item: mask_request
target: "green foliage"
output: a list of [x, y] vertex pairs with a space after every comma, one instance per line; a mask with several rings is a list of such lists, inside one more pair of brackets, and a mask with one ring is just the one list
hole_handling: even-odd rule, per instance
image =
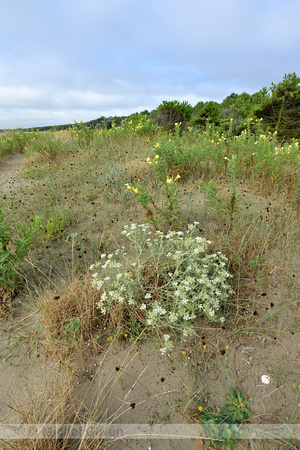
[[227, 399], [226, 403], [218, 412], [225, 417], [227, 422], [232, 423], [243, 423], [251, 417], [251, 412], [246, 405], [251, 404], [251, 400], [247, 400], [244, 392], [239, 389], [230, 388], [227, 394]]
[[141, 204], [145, 211], [146, 219], [153, 225], [156, 230], [161, 229], [173, 230], [179, 228], [181, 223], [181, 218], [178, 197], [177, 185], [175, 183], [180, 176], [178, 175], [175, 179], [171, 178], [165, 178], [162, 184], [163, 193], [162, 193], [165, 198], [161, 207], [154, 201], [152, 196], [141, 186], [139, 182], [136, 185], [132, 190], [136, 198]]
[[48, 161], [53, 161], [63, 152], [68, 149], [68, 143], [59, 137], [58, 133], [51, 131], [45, 131], [47, 132], [42, 132], [35, 135], [32, 138], [26, 149], [27, 154], [39, 154], [43, 160]]
[[72, 132], [73, 139], [78, 142], [79, 147], [86, 147], [90, 146], [93, 141], [95, 132], [95, 129], [91, 127], [91, 125], [84, 124], [82, 120], [78, 122], [77, 123], [74, 119], [75, 124], [73, 126], [71, 130]]
[[208, 320], [222, 322], [226, 320], [221, 315], [221, 307], [226, 303], [232, 292], [228, 282], [231, 276], [226, 269], [226, 257], [219, 252], [215, 254], [208, 254], [208, 247], [211, 242], [199, 236], [195, 236], [197, 223], [188, 226], [188, 231], [171, 231], [166, 234], [160, 231], [151, 232], [148, 226], [133, 224], [124, 227], [123, 235], [130, 241], [131, 256], [128, 257], [124, 247], [111, 254], [101, 254], [101, 261], [90, 267], [94, 271], [92, 284], [102, 293], [98, 306], [104, 318], [110, 322], [114, 328], [120, 327], [124, 330], [134, 329], [145, 330], [163, 336], [161, 352], [164, 354], [172, 349], [172, 344], [169, 334], [164, 334], [168, 328], [176, 337], [179, 333], [185, 336], [194, 335], [193, 320], [199, 315], [205, 316]]
[[35, 135], [34, 133], [26, 132], [19, 128], [20, 129], [15, 129], [4, 131], [0, 136], [0, 157], [5, 154], [15, 152], [24, 152], [28, 144], [34, 139]]
[[80, 338], [82, 331], [81, 319], [79, 317], [77, 318], [72, 318], [67, 321], [64, 325], [63, 333], [62, 335], [62, 339], [71, 342]]
[[206, 406], [204, 402], [200, 400], [197, 401], [198, 413], [198, 418], [200, 421], [207, 438], [211, 444], [219, 446], [224, 445], [232, 449], [235, 449], [235, 440], [243, 437], [242, 431], [238, 428], [237, 423], [245, 423], [250, 418], [252, 414], [247, 405], [251, 403], [251, 400], [246, 399], [244, 392], [238, 389], [229, 388], [229, 392], [227, 394], [226, 404], [224, 405], [216, 412], [211, 408]]
[[19, 285], [18, 270], [22, 262], [27, 255], [30, 248], [35, 241], [36, 234], [39, 224], [39, 219], [34, 220], [30, 226], [20, 225], [22, 224], [17, 225], [17, 229], [13, 230], [11, 226], [6, 223], [5, 216], [0, 207], [0, 300], [1, 298], [3, 303]]
[[158, 127], [154, 124], [153, 120], [146, 115], [138, 114], [132, 114], [128, 119], [123, 121], [122, 127], [128, 132], [134, 135], [141, 136], [154, 136], [158, 131]]
[[217, 102], [211, 101], [207, 102], [203, 105], [203, 106], [192, 119], [192, 124], [195, 125], [200, 126], [204, 128], [207, 124], [208, 123], [212, 123], [216, 125], [219, 125], [221, 120], [220, 110], [220, 106]]
[[256, 117], [262, 117], [264, 126], [272, 132], [276, 132], [279, 139], [291, 141], [293, 139], [299, 139], [300, 133], [299, 117], [300, 105], [300, 79], [295, 73], [284, 75], [283, 81], [277, 84], [272, 83], [271, 88], [267, 91], [269, 95], [265, 97], [265, 101], [255, 110]]
[[182, 124], [190, 119], [192, 115], [193, 111], [193, 107], [186, 101], [180, 102], [175, 100], [173, 101], [163, 101], [158, 107], [156, 113], [156, 120], [157, 124], [162, 127], [166, 131], [174, 129], [176, 123]]

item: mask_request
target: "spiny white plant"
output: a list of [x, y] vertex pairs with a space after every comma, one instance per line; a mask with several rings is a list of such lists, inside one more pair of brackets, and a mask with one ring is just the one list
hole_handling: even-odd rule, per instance
[[126, 225], [122, 234], [130, 241], [133, 254], [129, 259], [124, 247], [110, 254], [102, 254], [100, 261], [90, 267], [93, 272], [92, 284], [103, 293], [97, 307], [105, 317], [112, 320], [112, 315], [117, 313], [118, 318], [117, 322], [113, 317], [113, 322], [126, 329], [138, 321], [146, 330], [158, 332], [159, 336], [163, 336], [163, 346], [161, 350], [162, 354], [169, 352], [172, 347], [169, 334], [162, 334], [168, 328], [172, 334], [186, 336], [194, 334], [193, 321], [199, 315], [205, 316], [208, 320], [224, 322], [225, 318], [220, 315], [220, 310], [233, 292], [228, 281], [231, 276], [226, 269], [227, 258], [220, 252], [212, 254], [207, 254], [208, 246], [212, 243], [201, 236], [195, 236], [197, 222], [193, 222], [186, 231], [171, 231], [166, 234], [161, 231], [152, 232], [146, 224], [136, 224]]

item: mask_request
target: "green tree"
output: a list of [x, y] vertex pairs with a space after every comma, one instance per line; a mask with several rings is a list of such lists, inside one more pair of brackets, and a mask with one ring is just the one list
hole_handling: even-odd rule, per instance
[[176, 123], [184, 124], [189, 121], [192, 115], [193, 111], [193, 107], [186, 101], [180, 102], [176, 100], [172, 101], [164, 101], [158, 106], [157, 110], [153, 112], [155, 122], [166, 130], [173, 130]]
[[300, 137], [300, 78], [294, 73], [284, 74], [283, 80], [277, 84], [272, 83], [270, 88], [265, 93], [265, 97], [260, 106], [255, 109], [255, 116], [263, 118], [263, 124], [272, 132], [276, 132], [279, 139], [286, 140], [296, 139]]
[[213, 101], [209, 101], [204, 104], [204, 105], [195, 116], [194, 116], [192, 120], [192, 124], [200, 126], [205, 127], [205, 126], [207, 122], [214, 123], [215, 125], [219, 125], [221, 121], [221, 117], [220, 113], [221, 109], [219, 104]]

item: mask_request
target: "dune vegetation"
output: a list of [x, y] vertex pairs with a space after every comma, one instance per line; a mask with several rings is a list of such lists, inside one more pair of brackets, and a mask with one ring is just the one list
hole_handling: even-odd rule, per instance
[[[16, 370], [22, 381], [16, 391], [27, 399], [24, 405], [11, 394], [2, 402], [7, 410], [1, 417], [1, 423], [107, 423], [182, 423], [210, 425], [206, 438], [190, 441], [193, 449], [200, 445], [245, 448], [235, 424], [299, 424], [299, 356], [296, 349], [299, 336], [299, 198], [299, 142], [295, 135], [284, 137], [278, 117], [273, 128], [256, 114], [235, 117], [237, 109], [228, 107], [229, 115], [224, 122], [210, 121], [214, 105], [196, 110], [184, 102], [164, 102], [154, 114], [135, 114], [121, 122], [99, 127], [79, 122], [65, 130], [32, 131], [8, 130], [1, 139], [2, 158], [20, 151], [25, 157], [22, 170], [2, 188], [0, 202], [0, 311], [2, 318], [1, 357], [4, 370]], [[66, 438], [2, 441], [3, 448], [89, 448], [124, 447], [124, 440], [79, 439], [71, 442]], [[297, 441], [290, 437], [283, 439], [275, 435], [251, 441], [252, 448], [297, 448]], [[24, 363], [37, 365], [42, 379], [49, 380], [38, 393], [21, 370]], [[129, 441], [133, 448], [145, 448], [145, 441]], [[283, 122], [287, 96], [283, 108], [275, 111]], [[134, 363], [144, 355], [144, 367]], [[157, 406], [161, 395], [168, 399]], [[146, 367], [151, 375], [144, 381]], [[156, 384], [165, 391], [158, 394]]]

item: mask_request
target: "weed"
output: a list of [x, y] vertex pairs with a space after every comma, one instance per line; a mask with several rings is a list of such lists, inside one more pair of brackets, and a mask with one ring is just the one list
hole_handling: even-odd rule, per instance
[[251, 416], [251, 411], [246, 406], [252, 402], [246, 399], [244, 393], [239, 389], [235, 389], [230, 388], [227, 397], [226, 404], [217, 410], [219, 411], [214, 411], [211, 407], [207, 407], [205, 403], [199, 400], [197, 400], [198, 413], [197, 418], [203, 426], [208, 440], [212, 443], [210, 444], [219, 446], [224, 445], [233, 449], [235, 445], [235, 440], [243, 438], [243, 434], [235, 424], [238, 423], [245, 423]]
[[32, 246], [35, 241], [37, 231], [39, 224], [39, 219], [37, 216], [30, 226], [26, 226], [19, 224], [15, 233], [11, 226], [5, 223], [5, 216], [1, 208], [0, 211], [0, 292], [0, 302], [1, 300], [0, 316], [5, 315], [7, 306], [7, 300], [13, 297], [14, 293], [21, 283], [18, 276], [18, 269], [27, 255], [31, 246]]

